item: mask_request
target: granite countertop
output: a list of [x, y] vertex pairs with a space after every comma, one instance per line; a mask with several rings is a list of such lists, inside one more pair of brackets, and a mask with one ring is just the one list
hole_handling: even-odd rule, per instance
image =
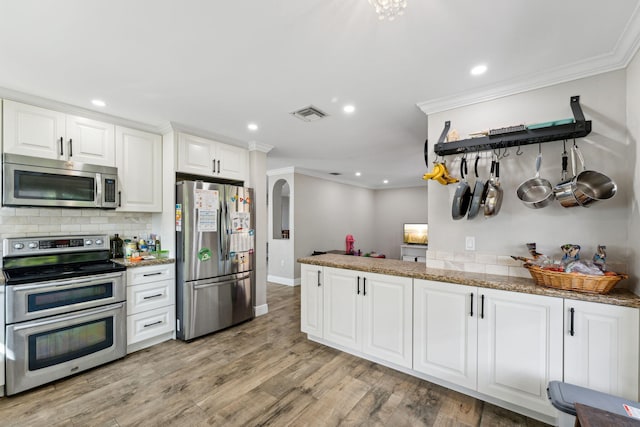
[[136, 261], [132, 261], [122, 258], [117, 258], [110, 260], [116, 263], [126, 266], [128, 268], [132, 268], [148, 266], [176, 263], [174, 258], [163, 258], [144, 260]]
[[299, 258], [298, 263], [362, 271], [397, 276], [437, 281], [472, 286], [571, 299], [640, 308], [640, 297], [625, 289], [614, 289], [607, 294], [593, 294], [555, 289], [536, 285], [533, 279], [527, 278], [514, 277], [429, 268], [423, 263], [408, 262], [397, 260], [329, 254]]

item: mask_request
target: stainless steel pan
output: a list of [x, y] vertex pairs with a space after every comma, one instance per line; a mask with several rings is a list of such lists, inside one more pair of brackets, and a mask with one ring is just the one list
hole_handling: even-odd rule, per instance
[[503, 191], [500, 185], [499, 180], [499, 160], [495, 160], [495, 176], [492, 176], [489, 182], [489, 188], [488, 188], [484, 206], [484, 215], [486, 218], [496, 216], [499, 212], [501, 207], [503, 195]]
[[524, 204], [526, 206], [532, 209], [542, 208], [548, 206], [555, 198], [552, 184], [547, 180], [543, 178], [540, 178], [540, 168], [542, 161], [542, 155], [540, 151], [536, 159], [536, 172], [535, 177], [524, 182], [517, 188], [516, 193], [518, 197]]

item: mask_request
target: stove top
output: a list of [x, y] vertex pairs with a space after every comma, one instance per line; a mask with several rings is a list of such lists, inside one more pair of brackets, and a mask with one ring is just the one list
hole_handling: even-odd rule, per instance
[[47, 266], [14, 268], [4, 269], [4, 273], [6, 285], [13, 285], [58, 280], [62, 279], [126, 271], [126, 266], [109, 261], [95, 262], [84, 264], [66, 264]]
[[48, 281], [123, 271], [127, 268], [110, 260], [108, 246], [108, 235], [85, 235], [84, 236], [36, 237], [4, 239], [3, 244], [4, 251], [3, 266], [3, 271], [7, 285]]

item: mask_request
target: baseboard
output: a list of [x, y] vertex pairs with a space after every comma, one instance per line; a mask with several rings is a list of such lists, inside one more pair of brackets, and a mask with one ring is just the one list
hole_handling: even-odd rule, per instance
[[254, 306], [254, 310], [255, 316], [256, 317], [264, 315], [268, 313], [268, 305], [266, 304], [265, 304], [258, 306]]
[[299, 286], [301, 282], [301, 279], [299, 278], [294, 279], [277, 276], [272, 275], [268, 275], [267, 277], [267, 281], [269, 282], [290, 286]]

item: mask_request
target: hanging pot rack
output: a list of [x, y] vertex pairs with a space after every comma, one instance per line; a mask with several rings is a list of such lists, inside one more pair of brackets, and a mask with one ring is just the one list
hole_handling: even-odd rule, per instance
[[[451, 127], [451, 121], [446, 121], [444, 128], [434, 148], [434, 152], [438, 156], [503, 149], [511, 147], [550, 142], [584, 137], [590, 133], [592, 128], [592, 122], [585, 119], [579, 101], [581, 96], [571, 96], [570, 105], [574, 118], [574, 122], [529, 129], [525, 126], [518, 126], [488, 131], [490, 135], [449, 142], [444, 142]], [[425, 162], [427, 159], [427, 142], [425, 142]]]

